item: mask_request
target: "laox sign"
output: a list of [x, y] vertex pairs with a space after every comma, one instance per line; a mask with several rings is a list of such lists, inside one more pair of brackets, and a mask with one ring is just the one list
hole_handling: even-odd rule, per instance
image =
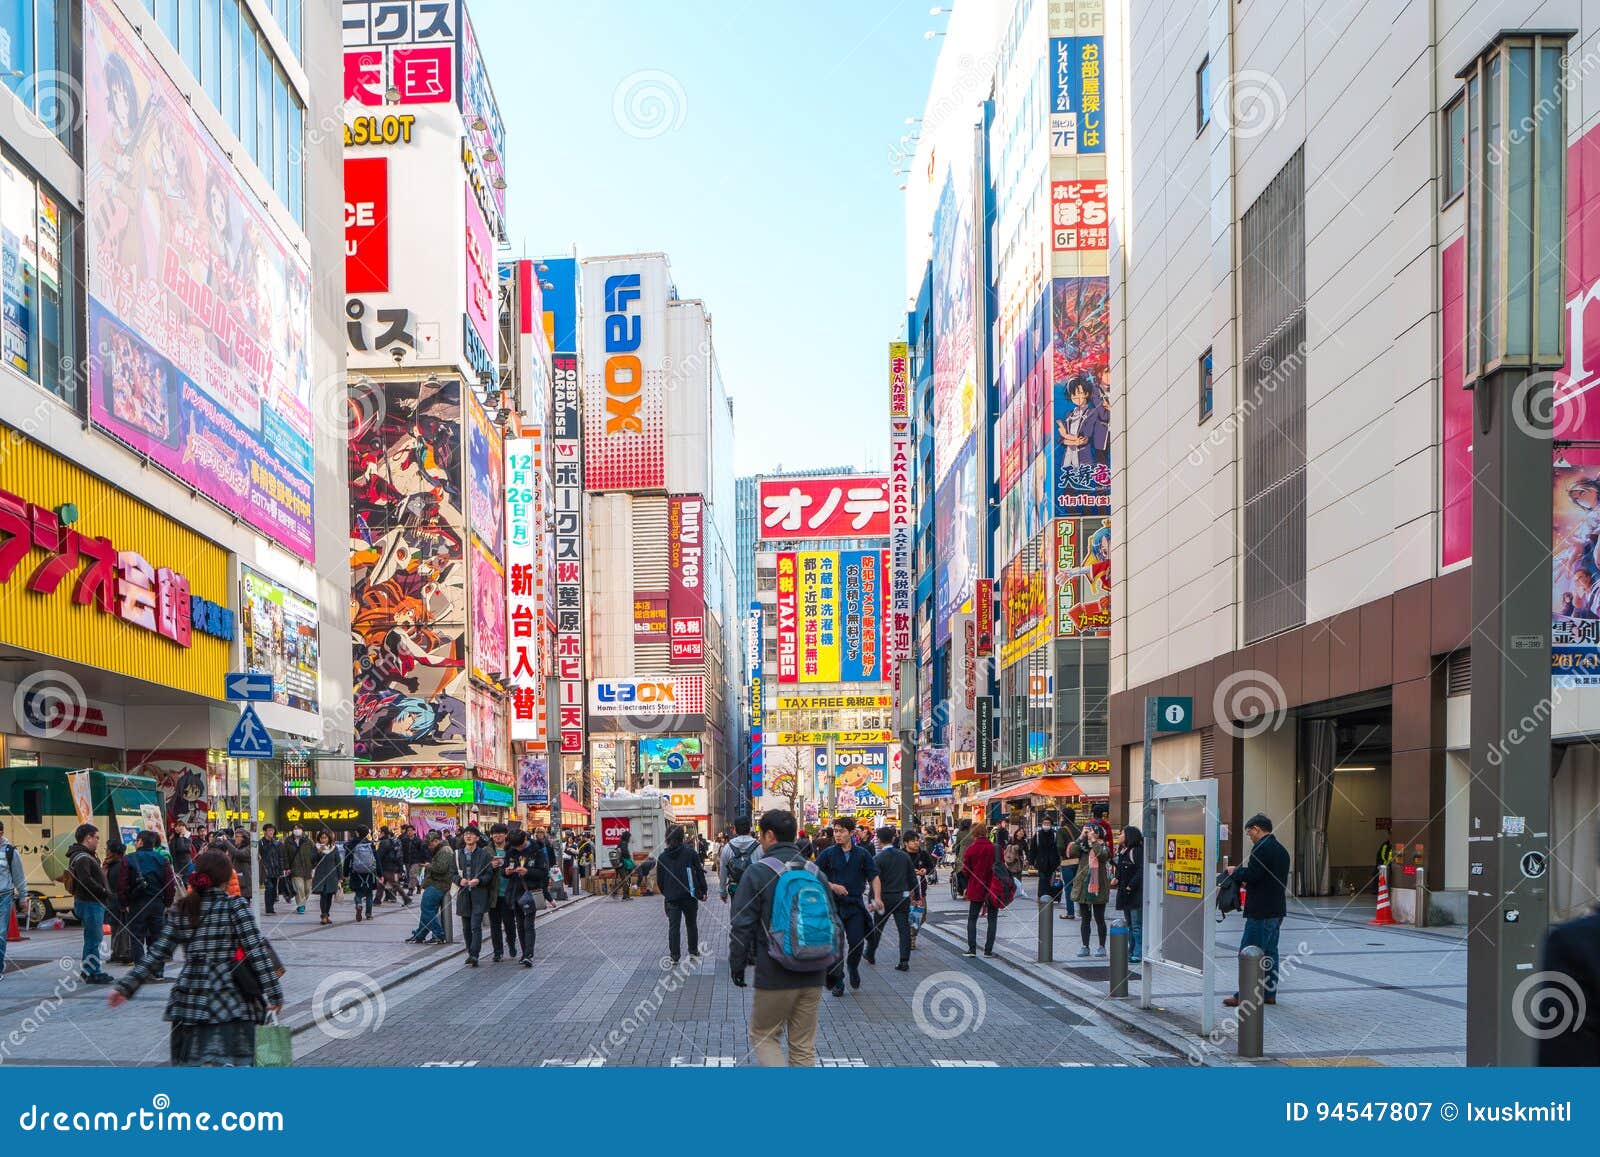
[[603, 682], [596, 683], [596, 694], [600, 702], [622, 704], [635, 703], [650, 704], [676, 702], [675, 687], [672, 683], [656, 682]]
[[644, 427], [640, 409], [642, 397], [643, 369], [638, 353], [642, 340], [642, 315], [636, 311], [641, 294], [639, 273], [615, 275], [607, 279], [604, 286], [604, 347], [606, 355], [604, 374], [607, 419], [605, 428], [607, 433], [631, 432], [643, 433]]

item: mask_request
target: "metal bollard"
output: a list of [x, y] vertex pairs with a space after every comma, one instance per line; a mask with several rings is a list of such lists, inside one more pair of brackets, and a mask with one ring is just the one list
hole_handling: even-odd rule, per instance
[[1129, 974], [1129, 927], [1124, 923], [1119, 921], [1111, 926], [1109, 948], [1109, 996], [1115, 998], [1124, 998], [1128, 996]]
[[443, 900], [439, 914], [440, 922], [443, 930], [446, 943], [455, 943], [456, 898], [460, 890], [452, 887]]
[[1239, 994], [1237, 1044], [1239, 1057], [1258, 1058], [1263, 1057], [1264, 1043], [1264, 1009], [1266, 974], [1266, 957], [1260, 947], [1252, 945], [1241, 950], [1239, 957]]
[[1055, 898], [1047, 894], [1041, 894], [1038, 905], [1038, 924], [1036, 961], [1042, 963], [1052, 963], [1054, 958], [1053, 941]]

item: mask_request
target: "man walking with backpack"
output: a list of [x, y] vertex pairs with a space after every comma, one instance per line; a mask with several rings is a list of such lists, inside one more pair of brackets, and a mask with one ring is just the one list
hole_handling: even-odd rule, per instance
[[758, 1063], [767, 1067], [813, 1067], [816, 1062], [815, 1040], [824, 972], [843, 956], [844, 934], [825, 874], [801, 855], [795, 845], [797, 826], [793, 812], [772, 808], [760, 816], [762, 857], [745, 870], [734, 893], [730, 930], [729, 964], [733, 985], [745, 988], [747, 967], [755, 965], [755, 990], [749, 1025], [749, 1039]]
[[735, 820], [734, 828], [736, 835], [721, 849], [717, 869], [720, 894], [724, 904], [735, 893], [741, 878], [757, 858], [762, 845], [750, 832], [751, 822], [749, 817], [740, 815]]

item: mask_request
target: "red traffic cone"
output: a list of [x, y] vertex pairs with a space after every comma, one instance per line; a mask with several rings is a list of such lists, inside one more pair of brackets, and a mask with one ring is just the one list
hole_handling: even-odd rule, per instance
[[29, 939], [21, 934], [18, 922], [15, 904], [10, 911], [6, 938], [7, 942], [17, 942]]
[[1375, 917], [1368, 923], [1375, 926], [1390, 926], [1396, 923], [1392, 917], [1388, 887], [1385, 873], [1380, 873], [1378, 883], [1378, 890]]

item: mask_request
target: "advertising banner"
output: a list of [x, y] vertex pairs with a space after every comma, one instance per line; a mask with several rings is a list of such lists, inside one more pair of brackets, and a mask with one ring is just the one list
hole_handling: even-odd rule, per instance
[[[552, 488], [554, 535], [553, 545], [556, 646], [554, 668], [559, 684], [558, 716], [561, 754], [581, 756], [585, 750], [584, 602], [582, 545], [583, 541], [583, 476], [579, 426], [576, 420], [576, 361], [568, 355], [558, 355], [553, 361], [559, 365], [555, 378], [556, 422], [550, 469]], [[566, 398], [566, 362], [571, 359], [571, 398]], [[562, 417], [566, 402], [572, 403], [567, 419]]]
[[976, 656], [980, 658], [988, 658], [993, 655], [994, 645], [994, 616], [993, 601], [994, 581], [988, 578], [979, 578], [976, 583], [975, 592]]
[[1051, 182], [1051, 209], [1052, 251], [1057, 252], [1106, 251], [1109, 245], [1109, 219], [1107, 181], [1099, 179], [1075, 179]]
[[1105, 277], [1055, 278], [1053, 285], [1053, 378], [1054, 458], [1053, 481], [1054, 509], [1057, 516], [1110, 513], [1110, 495], [1109, 284]]
[[774, 733], [775, 746], [824, 745], [831, 740], [836, 744], [887, 744], [895, 738], [890, 730], [858, 729], [854, 730], [813, 731], [782, 731]]
[[748, 695], [749, 727], [749, 756], [750, 794], [758, 797], [763, 791], [764, 751], [763, 731], [765, 720], [765, 712], [763, 682], [764, 646], [764, 609], [759, 601], [752, 601], [748, 611], [747, 625], [748, 643], [747, 666], [749, 677]]
[[505, 128], [467, 9], [464, 3], [460, 11], [459, 43], [460, 63], [460, 83], [458, 101], [469, 137], [483, 170], [487, 187], [486, 194], [491, 198], [501, 219], [505, 216], [507, 191], [504, 186], [506, 147]]
[[389, 197], [388, 158], [383, 156], [346, 156], [344, 160], [344, 220], [346, 253], [345, 268], [345, 288], [348, 293], [387, 292], [389, 287]]
[[657, 643], [669, 641], [669, 600], [666, 592], [635, 592], [633, 596], [633, 638], [636, 643]]
[[529, 805], [548, 806], [550, 799], [549, 791], [548, 758], [544, 752], [531, 751], [519, 756], [517, 763], [516, 803]]
[[[890, 806], [888, 749], [883, 745], [835, 750], [835, 765], [830, 771], [836, 810], [842, 814], [864, 809], [882, 810]], [[822, 776], [830, 776], [825, 749], [814, 756], [817, 773]]]
[[839, 553], [839, 564], [842, 577], [842, 612], [843, 629], [840, 662], [840, 681], [845, 683], [876, 682], [886, 677], [881, 662], [881, 643], [882, 553], [878, 551], [850, 551]]
[[360, 797], [359, 792], [357, 796], [328, 796], [282, 797], [277, 798], [273, 821], [281, 832], [289, 832], [298, 826], [314, 838], [320, 832], [326, 830], [338, 836], [346, 831], [352, 831], [358, 827], [370, 827], [372, 823], [372, 800]]
[[503, 567], [475, 540], [471, 549], [473, 626], [472, 651], [473, 674], [487, 681], [496, 681], [506, 673], [507, 655], [506, 579]]
[[836, 683], [841, 681], [839, 605], [838, 552], [826, 551], [798, 552], [799, 580], [799, 612], [798, 616], [799, 658], [798, 681], [802, 683]]
[[919, 798], [926, 799], [948, 798], [953, 795], [949, 754], [948, 749], [943, 747], [918, 748], [916, 756], [916, 793]]
[[464, 239], [466, 317], [481, 349], [492, 352], [496, 349], [496, 336], [498, 269], [495, 261], [491, 230], [470, 185], [464, 188], [464, 217], [466, 224]]
[[586, 260], [582, 264], [585, 370], [584, 409], [584, 464], [589, 491], [653, 489], [665, 486], [665, 310], [668, 297], [668, 275], [664, 257], [633, 257]]
[[682, 675], [659, 678], [595, 680], [590, 682], [589, 711], [591, 716], [613, 716], [656, 717], [684, 714], [704, 714], [704, 677], [699, 675]]
[[876, 538], [889, 536], [890, 528], [889, 479], [884, 475], [848, 475], [842, 476], [790, 478], [765, 478], [758, 480], [758, 541], [774, 541]]
[[886, 710], [893, 706], [893, 697], [889, 695], [861, 694], [840, 695], [779, 695], [776, 701], [776, 709], [781, 711], [798, 710], [812, 710], [831, 711], [865, 709], [875, 709]]
[[[350, 548], [356, 757], [372, 762], [464, 762], [465, 757], [468, 597], [467, 529], [464, 505], [461, 382], [450, 376], [422, 380], [384, 382], [380, 418], [350, 433]], [[371, 406], [364, 387], [356, 386], [351, 404]]]
[[1105, 120], [1103, 74], [1104, 40], [1102, 35], [1065, 37], [1053, 36], [1050, 41], [1050, 128], [1052, 156], [1073, 156], [1103, 154], [1105, 150]]
[[487, 769], [502, 768], [506, 763], [504, 751], [500, 738], [504, 731], [503, 710], [497, 719], [498, 701], [494, 695], [474, 685], [469, 691], [468, 748], [468, 762], [476, 768], [479, 776]]
[[89, 278], [89, 418], [99, 426], [302, 559], [314, 559], [309, 270], [252, 191], [240, 184], [230, 162], [109, 0], [88, 0], [84, 7], [85, 214]]
[[798, 603], [799, 581], [797, 555], [793, 552], [783, 552], [776, 555], [776, 621], [778, 681], [780, 685], [799, 683]]
[[954, 465], [935, 495], [935, 541], [936, 545], [934, 646], [942, 647], [949, 637], [951, 618], [960, 611], [972, 594], [976, 572], [979, 527], [976, 516], [977, 473], [974, 441], [969, 440], [962, 448]]
[[1055, 629], [1057, 638], [1078, 637], [1109, 638], [1111, 626], [1111, 523], [1109, 518], [1056, 519], [1054, 568], [1056, 599]]
[[975, 353], [975, 301], [973, 200], [969, 153], [950, 166], [934, 216], [932, 278], [934, 453], [934, 480], [936, 488], [945, 484], [965, 445], [969, 444], [977, 428], [978, 394]]
[[344, 95], [346, 102], [363, 105], [448, 103], [456, 100], [457, 5], [443, 0], [342, 0], [341, 15], [344, 52]]
[[1001, 589], [1001, 609], [1004, 621], [999, 650], [1001, 668], [1009, 667], [1052, 638], [1054, 624], [1048, 588], [1048, 538], [1050, 531], [1046, 531], [1027, 544], [1014, 560], [1002, 568]]
[[697, 665], [704, 662], [704, 625], [705, 603], [703, 580], [703, 499], [697, 495], [672, 495], [668, 505], [668, 610], [670, 642], [670, 661], [672, 665]]
[[641, 738], [638, 743], [638, 769], [645, 784], [658, 785], [663, 776], [692, 775], [698, 771], [703, 760], [702, 739], [696, 736], [653, 736]]
[[319, 699], [318, 677], [320, 653], [318, 613], [316, 603], [246, 567], [242, 567], [239, 626], [244, 648], [244, 662], [249, 671], [270, 673], [273, 683], [273, 702], [304, 711], [317, 712]]
[[543, 575], [542, 439], [536, 427], [525, 437], [504, 440], [506, 553], [505, 618], [506, 659], [504, 673], [510, 701], [509, 733], [512, 740], [534, 744], [544, 744], [546, 730]]
[[1554, 493], [1552, 661], [1553, 686], [1560, 688], [1600, 685], [1600, 564], [1594, 552], [1600, 537], [1600, 486], [1594, 466], [1571, 466], [1554, 470]]
[[467, 438], [469, 505], [472, 532], [497, 560], [504, 558], [503, 504], [505, 497], [504, 451], [502, 434], [491, 422], [476, 395], [469, 392]]
[[910, 417], [890, 417], [890, 472], [889, 477], [890, 537], [887, 603], [885, 610], [885, 671], [899, 686], [899, 660], [911, 657], [913, 588], [912, 566], [913, 528], [912, 466], [914, 451]]

